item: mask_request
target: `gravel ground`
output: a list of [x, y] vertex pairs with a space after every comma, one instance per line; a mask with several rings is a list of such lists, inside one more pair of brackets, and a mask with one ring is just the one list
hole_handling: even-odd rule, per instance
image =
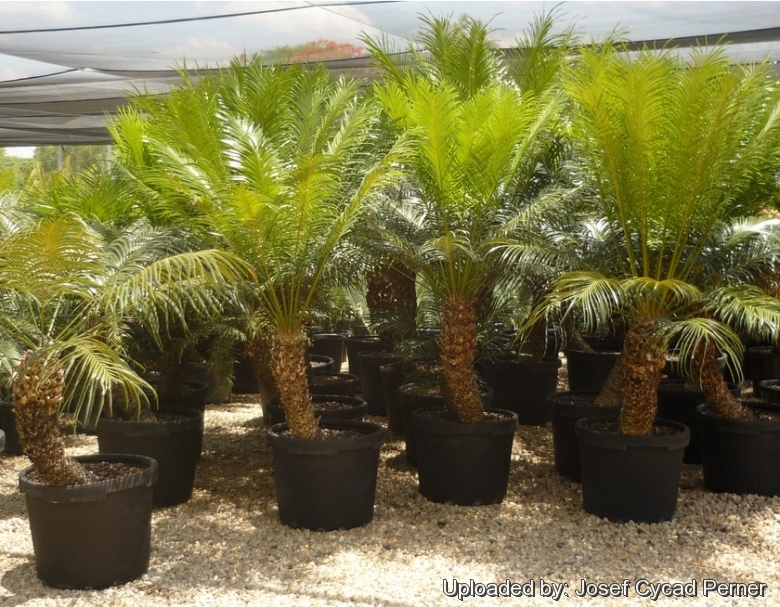
[[[662, 605], [780, 605], [780, 499], [715, 494], [704, 491], [700, 466], [684, 465], [677, 514], [672, 522], [660, 524], [613, 524], [582, 512], [580, 487], [554, 473], [550, 428], [521, 427], [516, 434], [507, 499], [499, 506], [459, 507], [429, 503], [417, 493], [416, 473], [406, 462], [401, 438], [392, 435], [381, 453], [374, 521], [361, 529], [323, 533], [289, 529], [278, 522], [270, 454], [256, 396], [236, 396], [231, 403], [207, 407], [204, 449], [191, 502], [154, 512], [151, 563], [147, 574], [135, 582], [102, 591], [66, 591], [47, 588], [37, 580], [24, 500], [17, 490], [17, 473], [28, 464], [25, 457], [0, 456], [0, 606], [46, 606], [269, 605], [376, 605], [399, 606], [450, 605], [623, 605], [630, 603]], [[443, 580], [497, 585], [508, 580], [530, 593], [533, 580], [533, 597], [453, 598], [443, 593]], [[633, 584], [642, 579], [655, 583], [697, 581], [696, 596], [681, 599], [638, 597]], [[725, 582], [758, 582], [767, 584], [763, 598], [723, 598], [714, 593], [704, 596], [703, 579]], [[594, 583], [611, 583], [629, 579], [628, 598], [577, 598], [582, 579]], [[94, 437], [75, 436], [68, 439], [73, 454], [97, 451]], [[567, 584], [558, 600], [543, 595], [542, 583]]]

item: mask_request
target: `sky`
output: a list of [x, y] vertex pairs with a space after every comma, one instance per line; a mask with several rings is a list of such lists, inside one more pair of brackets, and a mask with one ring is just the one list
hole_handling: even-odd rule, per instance
[[36, 147], [9, 147], [5, 148], [7, 155], [17, 157], [28, 158], [32, 158]]

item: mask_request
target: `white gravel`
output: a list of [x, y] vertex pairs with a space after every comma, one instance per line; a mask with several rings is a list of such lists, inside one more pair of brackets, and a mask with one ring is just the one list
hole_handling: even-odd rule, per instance
[[[516, 436], [508, 495], [501, 505], [468, 508], [429, 503], [417, 493], [416, 473], [406, 462], [401, 439], [393, 436], [382, 450], [374, 521], [361, 529], [324, 533], [289, 529], [278, 522], [270, 458], [258, 402], [250, 396], [240, 396], [228, 405], [208, 405], [203, 456], [199, 466], [194, 495], [189, 503], [153, 513], [153, 544], [149, 572], [136, 582], [102, 591], [65, 591], [48, 588], [37, 581], [23, 495], [17, 493], [17, 474], [27, 463], [26, 457], [0, 456], [0, 606], [47, 606], [270, 605], [376, 605], [399, 606], [450, 605], [738, 605], [780, 605], [780, 499], [714, 494], [704, 492], [700, 466], [684, 466], [676, 518], [672, 522], [654, 525], [613, 524], [582, 512], [579, 485], [560, 478], [553, 470], [550, 429], [522, 427]], [[443, 593], [443, 579], [469, 583], [534, 582], [534, 598], [465, 598], [462, 602]], [[654, 600], [637, 596], [633, 585], [642, 578], [652, 583], [697, 581], [697, 597]], [[763, 598], [722, 598], [712, 593], [705, 598], [702, 586], [703, 578], [726, 582], [759, 582], [767, 584]], [[630, 580], [628, 598], [578, 598], [575, 594], [583, 579], [601, 584]], [[541, 596], [540, 580], [569, 585], [558, 601]], [[96, 452], [95, 438], [78, 436], [69, 438], [72, 453]]]

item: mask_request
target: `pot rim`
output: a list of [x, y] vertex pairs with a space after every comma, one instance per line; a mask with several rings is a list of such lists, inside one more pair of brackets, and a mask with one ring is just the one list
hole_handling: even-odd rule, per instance
[[445, 407], [437, 406], [431, 406], [411, 410], [412, 424], [415, 430], [422, 429], [430, 433], [441, 434], [487, 434], [496, 435], [513, 434], [520, 423], [517, 412], [498, 408], [485, 408], [484, 412], [494, 412], [504, 414], [507, 418], [500, 420], [487, 420], [474, 424], [467, 424], [459, 421], [439, 420], [422, 415], [427, 411], [436, 411], [445, 410]]
[[72, 503], [103, 500], [108, 494], [141, 486], [151, 486], [157, 480], [159, 472], [157, 461], [151, 457], [129, 454], [93, 454], [89, 455], [74, 456], [75, 460], [81, 463], [98, 462], [119, 462], [139, 466], [139, 470], [120, 477], [76, 485], [62, 486], [53, 486], [33, 481], [27, 477], [34, 470], [35, 466], [30, 466], [22, 470], [19, 474], [19, 491], [30, 497], [39, 498], [54, 503]]
[[690, 442], [690, 429], [684, 424], [671, 420], [659, 418], [655, 419], [653, 425], [672, 427], [679, 431], [668, 435], [644, 435], [640, 436], [619, 434], [604, 433], [589, 428], [587, 424], [596, 421], [619, 421], [619, 415], [603, 415], [601, 416], [590, 416], [578, 419], [575, 423], [575, 433], [581, 443], [608, 449], [625, 451], [630, 448], [642, 449], [653, 448], [663, 448], [669, 450], [683, 449]]
[[[780, 420], [764, 420], [726, 419], [713, 414], [710, 402], [704, 402], [696, 407], [696, 415], [698, 422], [713, 430], [741, 434], [756, 435], [780, 431]], [[763, 401], [743, 401], [742, 405], [751, 409], [768, 409], [780, 411], [780, 404]]]
[[376, 423], [354, 420], [320, 420], [320, 427], [327, 428], [353, 428], [367, 431], [359, 436], [352, 436], [344, 438], [314, 438], [308, 439], [281, 435], [280, 432], [288, 428], [287, 422], [276, 424], [267, 430], [266, 436], [269, 444], [275, 448], [280, 448], [292, 453], [304, 455], [333, 455], [339, 452], [367, 448], [378, 449], [385, 443], [387, 432], [384, 427]]

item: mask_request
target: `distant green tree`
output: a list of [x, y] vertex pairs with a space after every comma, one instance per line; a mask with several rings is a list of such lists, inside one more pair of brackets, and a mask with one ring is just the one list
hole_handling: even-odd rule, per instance
[[[102, 170], [106, 169], [107, 145], [83, 145], [81, 146], [64, 146], [63, 166], [67, 166], [74, 172], [80, 172], [92, 166]], [[58, 146], [44, 146], [36, 148], [34, 157], [40, 164], [45, 173], [49, 173], [58, 169]]]
[[32, 159], [9, 156], [4, 148], [0, 148], [0, 192], [9, 191], [17, 191], [21, 189], [33, 168], [33, 163]]

